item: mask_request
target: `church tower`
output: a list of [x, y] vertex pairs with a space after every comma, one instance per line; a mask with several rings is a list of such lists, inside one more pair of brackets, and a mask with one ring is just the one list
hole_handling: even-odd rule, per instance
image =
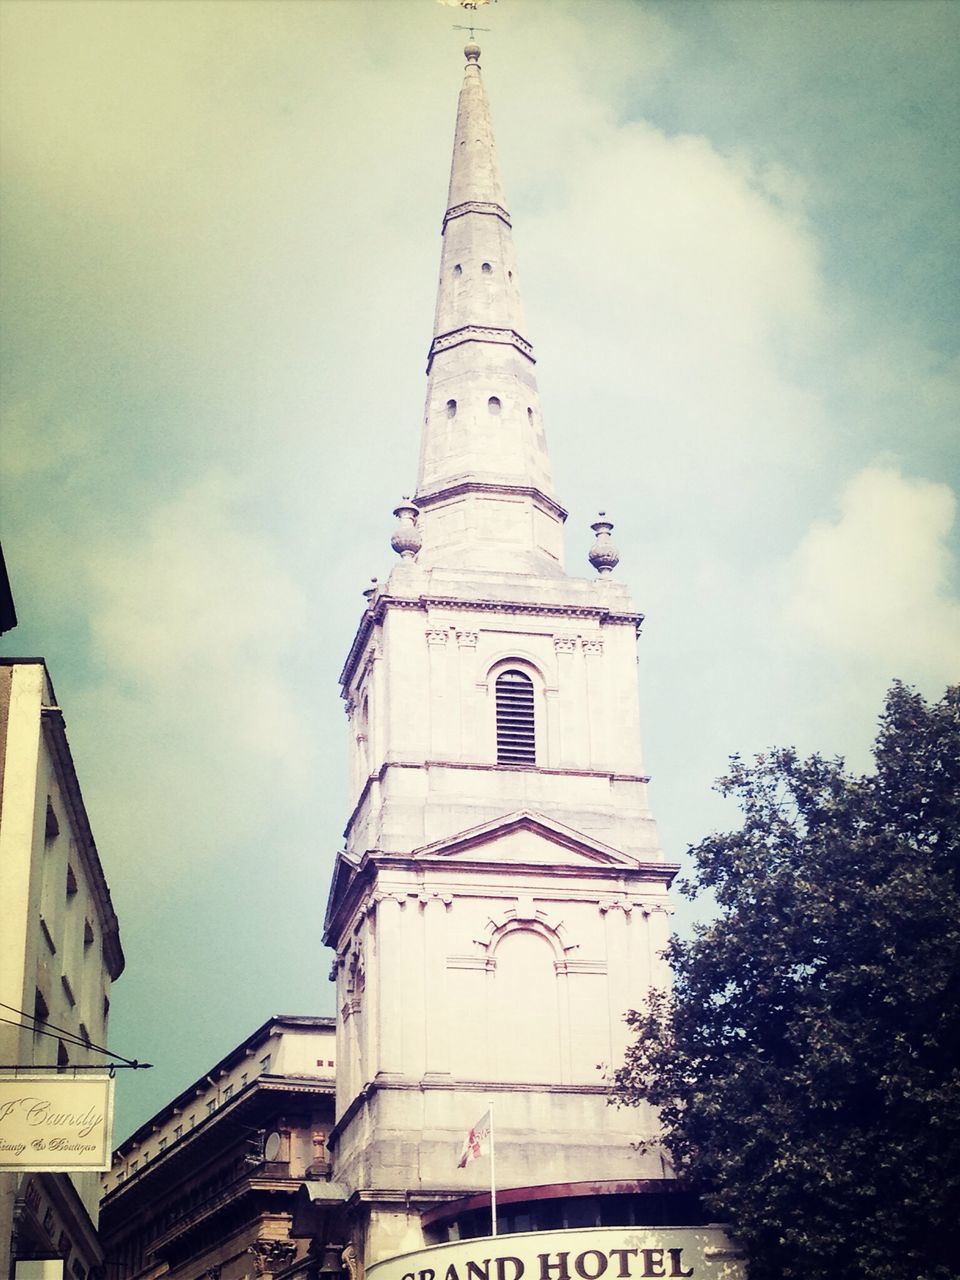
[[456, 1168], [464, 1135], [492, 1100], [495, 1104], [497, 1183], [506, 1229], [522, 1230], [527, 1206], [548, 1204], [560, 1223], [582, 1211], [597, 1218], [571, 1225], [611, 1225], [645, 1191], [663, 1204], [672, 1185], [656, 1150], [637, 1150], [637, 1140], [653, 1133], [651, 1114], [607, 1105], [608, 1074], [621, 1060], [627, 1037], [622, 1015], [667, 979], [660, 955], [668, 937], [668, 889], [677, 868], [664, 860], [650, 810], [640, 748], [636, 637], [641, 617], [618, 579], [610, 522], [597, 520], [589, 579], [564, 571], [563, 510], [554, 489], [512, 238], [475, 43], [469, 43], [456, 121], [416, 493], [398, 506], [392, 544], [399, 557], [387, 582], [372, 589], [341, 676], [352, 742], [352, 801], [328, 902], [324, 939], [334, 949], [338, 1015], [337, 1122], [331, 1141], [337, 1180], [348, 1194], [354, 1246], [365, 1264], [484, 1228], [468, 1217], [490, 1191], [485, 1161]]

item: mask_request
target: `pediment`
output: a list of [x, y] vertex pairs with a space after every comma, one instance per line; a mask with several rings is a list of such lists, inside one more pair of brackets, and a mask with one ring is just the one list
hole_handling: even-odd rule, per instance
[[328, 894], [324, 926], [325, 937], [331, 924], [333, 916], [339, 903], [343, 900], [348, 893], [356, 877], [358, 870], [358, 861], [345, 850], [341, 850], [337, 854], [331, 878], [330, 888]]
[[536, 865], [577, 868], [637, 868], [636, 860], [618, 850], [536, 812], [522, 810], [414, 850], [412, 856], [415, 860], [451, 863], [493, 863], [503, 865]]

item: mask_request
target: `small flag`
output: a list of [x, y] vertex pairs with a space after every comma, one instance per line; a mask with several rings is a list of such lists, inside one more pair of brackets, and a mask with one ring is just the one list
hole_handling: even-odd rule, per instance
[[464, 1168], [470, 1160], [480, 1158], [480, 1156], [488, 1153], [492, 1126], [489, 1108], [469, 1131], [465, 1139], [463, 1147], [458, 1164], [458, 1168]]

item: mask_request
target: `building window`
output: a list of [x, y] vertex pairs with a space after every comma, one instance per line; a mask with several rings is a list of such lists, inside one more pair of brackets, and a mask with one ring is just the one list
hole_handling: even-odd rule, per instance
[[497, 764], [535, 765], [536, 759], [534, 686], [529, 676], [518, 670], [505, 670], [497, 677], [495, 689]]
[[488, 400], [488, 410], [491, 415], [498, 416], [501, 412], [501, 402], [499, 398], [495, 396], [491, 396]]
[[60, 830], [58, 818], [49, 795], [46, 803], [45, 826], [45, 840], [49, 842], [55, 839], [58, 835]]
[[34, 1012], [33, 1017], [36, 1024], [46, 1022], [49, 1016], [49, 1009], [42, 992], [38, 987], [35, 991]]
[[233, 1092], [233, 1084], [224, 1087], [222, 1091], [222, 1100], [225, 1101], [229, 1100], [232, 1096]]
[[215, 1111], [217, 1104], [216, 1099], [212, 1099], [206, 1102], [206, 1106], [207, 1114], [210, 1115]]
[[270, 1069], [271, 1061], [271, 1056], [268, 1054], [260, 1060], [260, 1064], [261, 1072], [268, 1073]]
[[177, 1125], [174, 1130], [174, 1140], [176, 1141], [182, 1138], [183, 1134], [183, 1125]]
[[66, 893], [69, 898], [78, 892], [78, 885], [75, 873], [72, 866], [68, 863], [66, 871]]
[[457, 402], [455, 399], [451, 399], [446, 402], [446, 414], [449, 419], [453, 419], [456, 415], [457, 411]]
[[159, 1152], [163, 1153], [162, 1152], [166, 1150], [168, 1144], [168, 1140], [165, 1136], [159, 1139]]

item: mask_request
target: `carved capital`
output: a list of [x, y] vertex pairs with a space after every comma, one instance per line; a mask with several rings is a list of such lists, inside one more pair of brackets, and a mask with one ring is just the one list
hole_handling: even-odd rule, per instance
[[364, 1274], [364, 1268], [362, 1259], [355, 1245], [351, 1243], [346, 1246], [341, 1256], [341, 1260], [350, 1280], [363, 1280]]
[[272, 1275], [290, 1265], [296, 1253], [296, 1243], [292, 1241], [276, 1240], [257, 1240], [250, 1245], [248, 1251], [254, 1258], [257, 1276], [261, 1276], [267, 1274]]
[[600, 913], [605, 914], [612, 910], [620, 910], [627, 918], [632, 913], [633, 906], [627, 898], [620, 897], [612, 900], [601, 901], [598, 905]]
[[384, 892], [372, 894], [371, 907], [379, 906], [384, 903], [395, 902], [401, 909], [406, 906], [407, 899], [407, 895], [401, 892]]
[[418, 900], [420, 905], [425, 907], [432, 903], [437, 903], [449, 910], [452, 905], [452, 896], [449, 894], [442, 894], [437, 891], [422, 891], [419, 895]]
[[478, 641], [478, 632], [469, 630], [458, 630], [456, 633], [458, 644], [463, 648], [476, 648]]
[[557, 653], [572, 653], [576, 652], [577, 640], [576, 636], [570, 635], [554, 635], [554, 646]]
[[448, 631], [443, 628], [428, 628], [425, 633], [428, 645], [446, 645], [448, 637]]
[[582, 641], [583, 650], [585, 654], [603, 654], [603, 640], [598, 637], [595, 638], [584, 638]]

